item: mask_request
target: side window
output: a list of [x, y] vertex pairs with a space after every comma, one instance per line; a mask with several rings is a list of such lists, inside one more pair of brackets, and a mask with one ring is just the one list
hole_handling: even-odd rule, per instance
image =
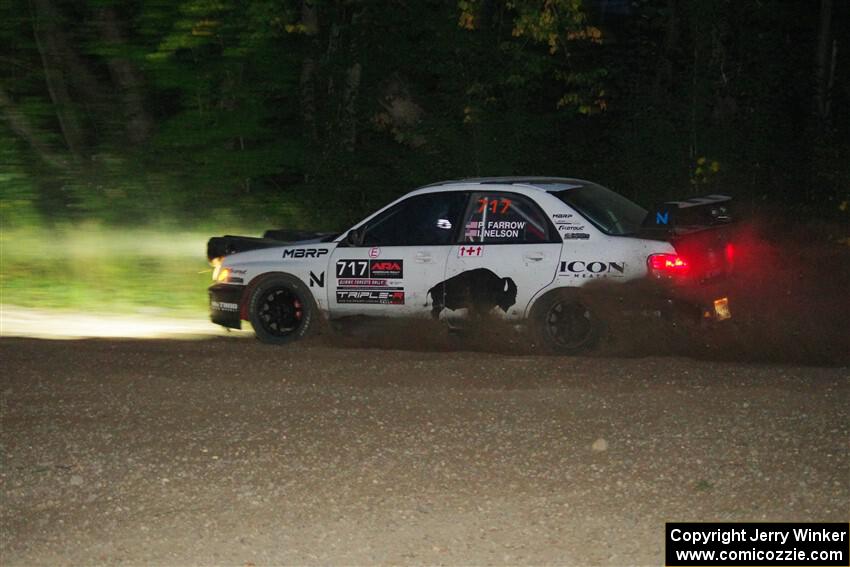
[[468, 194], [459, 192], [443, 192], [420, 195], [406, 199], [385, 211], [367, 223], [364, 234], [363, 246], [405, 246], [428, 245], [447, 245], [452, 244], [459, 220], [466, 205]]
[[553, 242], [549, 221], [538, 206], [526, 197], [518, 194], [497, 192], [482, 192], [473, 194], [472, 199], [463, 223], [463, 242], [515, 244]]

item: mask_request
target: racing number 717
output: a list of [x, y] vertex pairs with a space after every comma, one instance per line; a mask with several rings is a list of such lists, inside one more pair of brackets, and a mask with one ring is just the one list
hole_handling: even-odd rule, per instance
[[[478, 199], [479, 207], [477, 213], [483, 213], [488, 208], [494, 213], [504, 214], [508, 212], [513, 202], [509, 199], [504, 198], [500, 199], [490, 199], [486, 197]], [[501, 209], [498, 208], [501, 203]]]

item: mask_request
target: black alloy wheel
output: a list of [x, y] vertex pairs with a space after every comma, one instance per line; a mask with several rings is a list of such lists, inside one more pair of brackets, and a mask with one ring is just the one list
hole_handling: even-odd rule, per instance
[[588, 351], [596, 345], [600, 335], [601, 323], [586, 302], [582, 301], [577, 297], [560, 294], [555, 294], [547, 298], [542, 299], [536, 310], [534, 321], [537, 331], [538, 338], [545, 348], [553, 352], [564, 354], [574, 354]]
[[303, 304], [296, 294], [285, 288], [275, 288], [262, 295], [258, 310], [258, 318], [265, 332], [278, 337], [284, 337], [296, 331], [303, 321]]
[[315, 310], [313, 299], [302, 283], [295, 278], [283, 274], [268, 277], [257, 285], [251, 297], [249, 309], [250, 321], [257, 337], [260, 341], [273, 344], [281, 344], [298, 339], [306, 335], [312, 326]]

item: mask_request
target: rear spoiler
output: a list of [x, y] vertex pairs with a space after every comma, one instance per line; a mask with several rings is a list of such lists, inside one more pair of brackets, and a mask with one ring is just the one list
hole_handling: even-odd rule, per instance
[[651, 233], [671, 234], [711, 228], [720, 225], [730, 224], [733, 220], [731, 205], [732, 197], [726, 195], [712, 194], [679, 201], [669, 201], [653, 207], [646, 216], [642, 224], [642, 232]]

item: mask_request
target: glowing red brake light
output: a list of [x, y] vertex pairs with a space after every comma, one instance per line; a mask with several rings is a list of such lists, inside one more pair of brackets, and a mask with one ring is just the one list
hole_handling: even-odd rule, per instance
[[687, 274], [690, 267], [686, 260], [675, 254], [653, 254], [648, 257], [647, 262], [650, 273], [657, 276], [679, 276]]
[[725, 247], [725, 255], [727, 264], [731, 265], [733, 263], [735, 252], [734, 246], [730, 243], [727, 243]]

